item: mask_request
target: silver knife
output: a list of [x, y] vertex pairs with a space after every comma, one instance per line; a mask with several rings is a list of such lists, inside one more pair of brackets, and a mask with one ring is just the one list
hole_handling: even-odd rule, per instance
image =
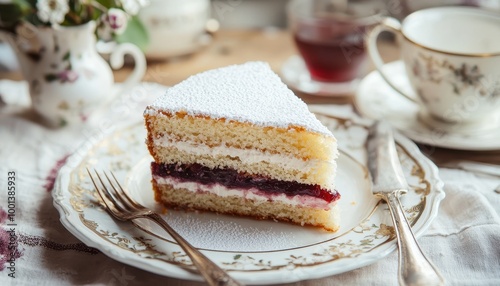
[[419, 246], [408, 222], [404, 214], [400, 199], [400, 195], [404, 194], [408, 191], [408, 186], [400, 164], [395, 144], [391, 126], [383, 122], [376, 122], [370, 129], [367, 141], [368, 159], [368, 166], [373, 182], [373, 193], [387, 202], [391, 214], [394, 227], [397, 236], [399, 256], [398, 263], [398, 277], [400, 285], [444, 285], [444, 280], [437, 270], [425, 256]]

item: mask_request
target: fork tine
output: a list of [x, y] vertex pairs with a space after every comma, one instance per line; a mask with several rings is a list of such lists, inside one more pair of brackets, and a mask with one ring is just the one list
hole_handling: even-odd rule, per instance
[[[108, 209], [111, 209], [114, 213], [115, 217], [119, 218], [120, 214], [120, 213], [127, 212], [129, 211], [122, 205], [124, 204], [120, 204], [121, 200], [122, 199], [117, 199], [117, 196], [112, 193], [106, 186], [101, 176], [95, 169], [94, 171], [96, 175], [100, 181], [103, 187], [101, 190], [105, 195], [109, 202]], [[103, 172], [106, 177], [107, 177], [106, 173], [104, 172]], [[112, 188], [115, 189], [115, 188], [112, 184]], [[109, 206], [112, 205], [112, 208]]]
[[[115, 200], [115, 202], [119, 202], [120, 207], [124, 210], [122, 211], [134, 211], [135, 209], [133, 205], [132, 205], [123, 198], [123, 195], [121, 195], [118, 189], [112, 181], [106, 172], [103, 172], [109, 183], [110, 184], [113, 191], [112, 195]], [[118, 182], [118, 186], [119, 185], [121, 189], [121, 187]], [[110, 193], [111, 193], [111, 191], [107, 191]]]
[[[108, 193], [104, 191], [98, 186], [93, 176], [87, 167], [86, 169], [88, 174], [99, 196], [105, 205], [108, 210], [110, 210], [113, 215], [115, 214], [116, 208], [115, 210], [115, 205], [112, 201], [108, 196]], [[95, 169], [94, 171], [95, 173], [99, 179], [104, 189], [106, 189], [105, 186], [102, 181], [102, 180]]]
[[120, 192], [128, 201], [132, 206], [139, 209], [143, 207], [130, 197], [126, 191], [123, 188], [115, 176], [113, 172], [110, 171], [111, 176], [112, 176], [119, 188]]

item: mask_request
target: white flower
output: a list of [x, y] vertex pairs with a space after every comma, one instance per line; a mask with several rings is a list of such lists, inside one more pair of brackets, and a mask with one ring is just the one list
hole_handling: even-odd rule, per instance
[[123, 10], [119, 9], [112, 8], [107, 11], [107, 13], [102, 15], [100, 23], [97, 29], [97, 34], [99, 38], [105, 41], [109, 41], [112, 40], [113, 36], [122, 34], [126, 29], [128, 20], [127, 15]]
[[66, 14], [69, 10], [68, 0], [38, 0], [36, 5], [38, 10], [37, 15], [41, 21], [46, 22], [53, 24], [58, 24], [63, 22]]
[[110, 27], [113, 32], [117, 35], [122, 34], [125, 30], [127, 26], [127, 15], [123, 10], [119, 9], [112, 8], [108, 10], [108, 12], [104, 15], [103, 16], [103, 22]]
[[136, 15], [142, 7], [149, 5], [149, 0], [121, 0], [123, 8], [128, 14], [132, 15]]

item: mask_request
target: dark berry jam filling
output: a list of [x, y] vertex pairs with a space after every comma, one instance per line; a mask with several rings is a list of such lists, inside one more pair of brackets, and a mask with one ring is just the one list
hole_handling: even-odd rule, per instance
[[163, 177], [169, 176], [184, 181], [193, 181], [203, 184], [208, 185], [217, 183], [225, 186], [229, 188], [239, 188], [246, 189], [255, 188], [268, 193], [283, 193], [290, 196], [301, 195], [306, 195], [322, 199], [328, 202], [331, 202], [340, 199], [340, 194], [335, 190], [331, 191], [320, 187], [319, 185], [313, 185], [272, 179], [261, 176], [252, 175], [234, 170], [230, 168], [221, 168], [213, 169], [197, 164], [159, 164], [152, 162], [151, 166], [152, 174]]

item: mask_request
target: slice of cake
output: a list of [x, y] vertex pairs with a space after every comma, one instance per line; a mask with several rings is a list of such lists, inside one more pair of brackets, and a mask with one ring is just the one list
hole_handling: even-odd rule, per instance
[[262, 62], [250, 62], [208, 71], [195, 75], [167, 90], [166, 94], [147, 107], [144, 114], [148, 135], [146, 143], [154, 160], [151, 165], [153, 186], [156, 201], [163, 203], [167, 207], [206, 211], [291, 222], [296, 224], [318, 226], [334, 232], [340, 227], [336, 204], [340, 196], [335, 189], [336, 158], [338, 154], [336, 140], [329, 130], [319, 122], [302, 101], [293, 94], [267, 64]]

